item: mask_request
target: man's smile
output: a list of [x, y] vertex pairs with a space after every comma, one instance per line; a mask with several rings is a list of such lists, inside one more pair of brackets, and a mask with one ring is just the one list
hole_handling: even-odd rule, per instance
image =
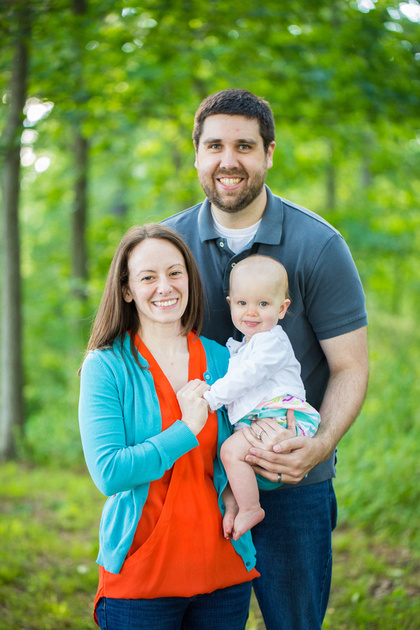
[[217, 180], [223, 185], [229, 187], [234, 186], [238, 184], [242, 181], [243, 181], [243, 178], [235, 177], [237, 178], [229, 177], [222, 177]]

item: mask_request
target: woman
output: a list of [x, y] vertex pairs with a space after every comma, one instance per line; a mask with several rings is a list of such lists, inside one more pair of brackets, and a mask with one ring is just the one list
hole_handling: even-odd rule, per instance
[[157, 223], [133, 228], [123, 237], [114, 257], [81, 372], [81, 387], [79, 411], [81, 436], [88, 469], [97, 487], [109, 497], [104, 507], [100, 528], [99, 585], [95, 601], [95, 619], [100, 627], [110, 630], [150, 628], [154, 630], [191, 629], [244, 629], [247, 618], [252, 578], [259, 576], [255, 569], [255, 553], [249, 534], [234, 542], [223, 537], [222, 520], [232, 522], [236, 514], [236, 504], [226, 486], [226, 476], [220, 461], [220, 446], [230, 433], [229, 422], [223, 413], [210, 413], [202, 393], [227, 370], [227, 350], [214, 342], [199, 337], [203, 312], [202, 287], [195, 261], [182, 239], [169, 228]]

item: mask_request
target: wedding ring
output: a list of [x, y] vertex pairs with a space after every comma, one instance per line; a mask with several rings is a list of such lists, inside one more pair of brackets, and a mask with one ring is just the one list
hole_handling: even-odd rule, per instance
[[277, 477], [278, 479], [278, 483], [281, 483], [281, 473], [278, 473]]
[[265, 430], [261, 429], [257, 437], [257, 439], [261, 441], [262, 439], [262, 434], [265, 432], [263, 431]]

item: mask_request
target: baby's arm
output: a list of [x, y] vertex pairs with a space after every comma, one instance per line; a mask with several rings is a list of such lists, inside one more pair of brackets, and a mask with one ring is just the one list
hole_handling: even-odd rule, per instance
[[273, 371], [281, 370], [284, 365], [285, 345], [271, 333], [257, 333], [258, 341], [258, 351], [247, 352], [245, 356], [236, 358], [234, 366], [231, 358], [227, 374], [212, 385], [209, 392], [205, 392], [204, 397], [212, 410], [218, 409], [223, 405], [227, 405], [246, 394], [252, 388], [259, 385], [272, 375]]

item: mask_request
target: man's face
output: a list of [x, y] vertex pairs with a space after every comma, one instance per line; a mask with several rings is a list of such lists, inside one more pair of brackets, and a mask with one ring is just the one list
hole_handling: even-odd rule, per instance
[[266, 154], [264, 147], [257, 120], [238, 115], [217, 114], [207, 117], [204, 122], [199, 144], [196, 148], [196, 166], [200, 183], [211, 204], [223, 211], [229, 213], [239, 212], [248, 206], [263, 193], [267, 170], [272, 166], [272, 158], [275, 142], [271, 143]]

